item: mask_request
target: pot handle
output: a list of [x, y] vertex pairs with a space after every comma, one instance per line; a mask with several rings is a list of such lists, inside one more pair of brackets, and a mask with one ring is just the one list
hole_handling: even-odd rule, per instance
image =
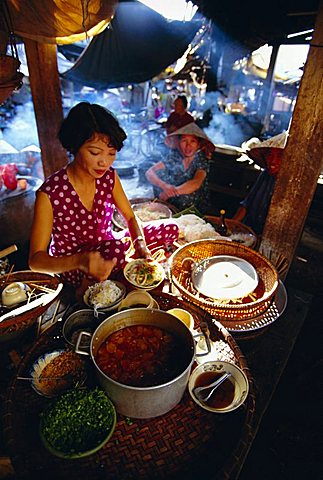
[[92, 336], [92, 334], [88, 332], [84, 331], [81, 331], [78, 336], [75, 348], [75, 353], [82, 354], [80, 355], [85, 355], [89, 356], [91, 352], [83, 350], [82, 349], [80, 346], [81, 341], [83, 336], [93, 337]]
[[208, 355], [211, 351], [211, 345], [209, 335], [209, 329], [207, 323], [203, 321], [200, 322], [201, 333], [195, 334], [194, 333], [193, 338], [199, 338], [203, 336], [204, 336], [207, 348], [207, 351], [203, 353], [196, 353], [195, 356], [198, 357], [204, 356]]

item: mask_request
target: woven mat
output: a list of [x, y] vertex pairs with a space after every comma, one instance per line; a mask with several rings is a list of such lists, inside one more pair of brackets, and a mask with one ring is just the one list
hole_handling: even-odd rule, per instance
[[[227, 414], [212, 414], [198, 407], [193, 401], [187, 391], [179, 404], [165, 415], [152, 419], [127, 419], [119, 414], [115, 431], [111, 439], [98, 453], [82, 459], [70, 461], [58, 459], [47, 452], [41, 443], [38, 432], [39, 414], [47, 405], [48, 400], [36, 394], [27, 382], [13, 380], [6, 398], [4, 420], [5, 436], [12, 461], [19, 478], [74, 479], [82, 478], [123, 480], [130, 479], [166, 479], [192, 478], [205, 473], [211, 478], [233, 478], [233, 472], [239, 468], [239, 460], [244, 454], [250, 440], [255, 404], [253, 383], [243, 355], [232, 336], [219, 324], [214, 324], [209, 314], [197, 307], [170, 295], [162, 293], [155, 297], [162, 310], [179, 306], [189, 309], [194, 316], [195, 326], [202, 319], [208, 322], [212, 340], [222, 340], [228, 343], [234, 354], [236, 363], [244, 370], [249, 379], [250, 391], [246, 403], [235, 411]], [[56, 325], [40, 337], [26, 356], [19, 369], [18, 375], [25, 375], [36, 358], [44, 352], [53, 350], [63, 345], [61, 334], [61, 325]]]

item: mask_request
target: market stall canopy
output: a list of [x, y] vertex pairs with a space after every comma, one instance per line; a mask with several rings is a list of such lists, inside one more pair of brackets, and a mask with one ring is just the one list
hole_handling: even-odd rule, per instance
[[[243, 44], [251, 51], [266, 43], [272, 43], [280, 40], [290, 34], [314, 28], [315, 20], [320, 0], [273, 0], [269, 3], [261, 5], [258, 0], [227, 0], [223, 2], [212, 0], [192, 0], [192, 3], [198, 6], [201, 13], [213, 21], [215, 25], [234, 40]], [[72, 43], [97, 34], [103, 31], [108, 25], [115, 12], [116, 6], [126, 2], [115, 0], [28, 0], [6, 0], [9, 8], [15, 33], [23, 37], [46, 43]]]
[[234, 40], [241, 43], [251, 51], [265, 44], [282, 43], [283, 39], [290, 43], [297, 43], [301, 37], [295, 37], [291, 39], [287, 39], [287, 35], [303, 31], [306, 31], [314, 28], [316, 16], [318, 11], [320, 0], [272, 0], [269, 2], [261, 4], [258, 0], [229, 0], [224, 1], [208, 0], [192, 0], [193, 3], [199, 7], [199, 11], [208, 18], [212, 20], [217, 27]]
[[47, 1], [39, 0], [7, 0], [7, 4], [9, 11], [13, 28], [16, 35], [43, 43], [72, 43], [97, 34], [103, 31], [108, 25], [114, 14], [117, 0], [45, 0]]
[[[303, 72], [303, 68], [305, 64], [309, 46], [307, 45], [281, 45], [275, 64], [274, 78], [275, 82], [280, 82], [285, 84], [299, 82], [301, 79]], [[232, 69], [237, 72], [241, 72], [246, 75], [256, 76], [263, 79], [266, 79], [272, 53], [273, 47], [268, 45], [264, 45], [247, 56], [235, 62]], [[295, 55], [295, 48], [297, 48], [297, 55]]]
[[156, 76], [165, 68], [181, 57], [194, 37], [201, 25], [201, 21], [188, 22], [168, 21], [162, 16], [151, 9], [138, 2], [120, 2], [118, 6], [114, 17], [111, 22], [111, 27], [93, 38], [73, 67], [62, 75], [63, 78], [100, 89], [144, 82]]

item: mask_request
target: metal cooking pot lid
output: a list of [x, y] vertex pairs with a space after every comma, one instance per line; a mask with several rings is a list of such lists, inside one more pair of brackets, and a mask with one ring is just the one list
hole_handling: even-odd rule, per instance
[[207, 258], [196, 264], [192, 271], [192, 282], [196, 290], [208, 297], [220, 300], [226, 300], [242, 298], [254, 291], [258, 284], [258, 275], [255, 268], [247, 261], [237, 257], [225, 255], [221, 255]]

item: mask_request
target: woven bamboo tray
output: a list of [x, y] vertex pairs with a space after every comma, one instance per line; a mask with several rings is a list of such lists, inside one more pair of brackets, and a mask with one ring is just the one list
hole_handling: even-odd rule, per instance
[[[250, 248], [234, 242], [210, 240], [197, 240], [181, 247], [173, 253], [169, 260], [171, 279], [172, 283], [178, 290], [185, 300], [189, 300], [220, 320], [237, 320], [241, 321], [256, 317], [268, 309], [271, 303], [278, 286], [278, 275], [275, 269], [271, 264], [264, 256]], [[247, 261], [256, 269], [259, 278], [258, 285], [252, 294], [245, 297], [237, 302], [222, 303], [211, 299], [198, 292], [193, 285], [191, 276], [193, 264], [207, 258], [218, 255], [229, 255], [238, 257]]]
[[[8, 451], [19, 478], [78, 480], [82, 478], [91, 478], [91, 480], [162, 479], [197, 478], [204, 474], [210, 479], [232, 479], [239, 470], [239, 462], [247, 452], [251, 441], [254, 424], [255, 399], [253, 382], [244, 357], [235, 341], [219, 322], [212, 322], [210, 315], [199, 308], [168, 294], [162, 293], [154, 295], [162, 310], [178, 307], [189, 309], [194, 317], [195, 327], [202, 319], [209, 324], [211, 340], [223, 340], [232, 349], [236, 363], [243, 369], [249, 379], [249, 394], [244, 405], [235, 411], [227, 414], [213, 414], [198, 407], [186, 391], [182, 400], [177, 406], [165, 415], [153, 419], [133, 420], [118, 415], [117, 424], [114, 434], [107, 444], [94, 455], [73, 461], [56, 458], [46, 451], [41, 443], [38, 432], [39, 414], [47, 405], [48, 399], [37, 395], [27, 382], [12, 381], [5, 400], [4, 421], [4, 430]], [[33, 362], [40, 354], [62, 347], [61, 327], [57, 324], [40, 337], [25, 357], [16, 375], [25, 375]]]
[[[23, 303], [11, 308], [6, 308], [0, 305], [0, 344], [15, 341], [24, 333], [28, 330], [36, 323], [37, 318], [44, 313], [55, 299], [62, 289], [63, 285], [58, 278], [52, 275], [34, 272], [28, 270], [24, 271], [19, 271], [7, 274], [0, 277], [0, 299], [2, 290], [10, 283], [19, 282], [26, 283], [32, 292], [30, 306], [34, 298], [42, 298], [41, 303], [30, 309], [22, 313], [18, 313], [18, 308], [25, 304]], [[1, 320], [2, 316], [10, 314], [10, 316]]]

